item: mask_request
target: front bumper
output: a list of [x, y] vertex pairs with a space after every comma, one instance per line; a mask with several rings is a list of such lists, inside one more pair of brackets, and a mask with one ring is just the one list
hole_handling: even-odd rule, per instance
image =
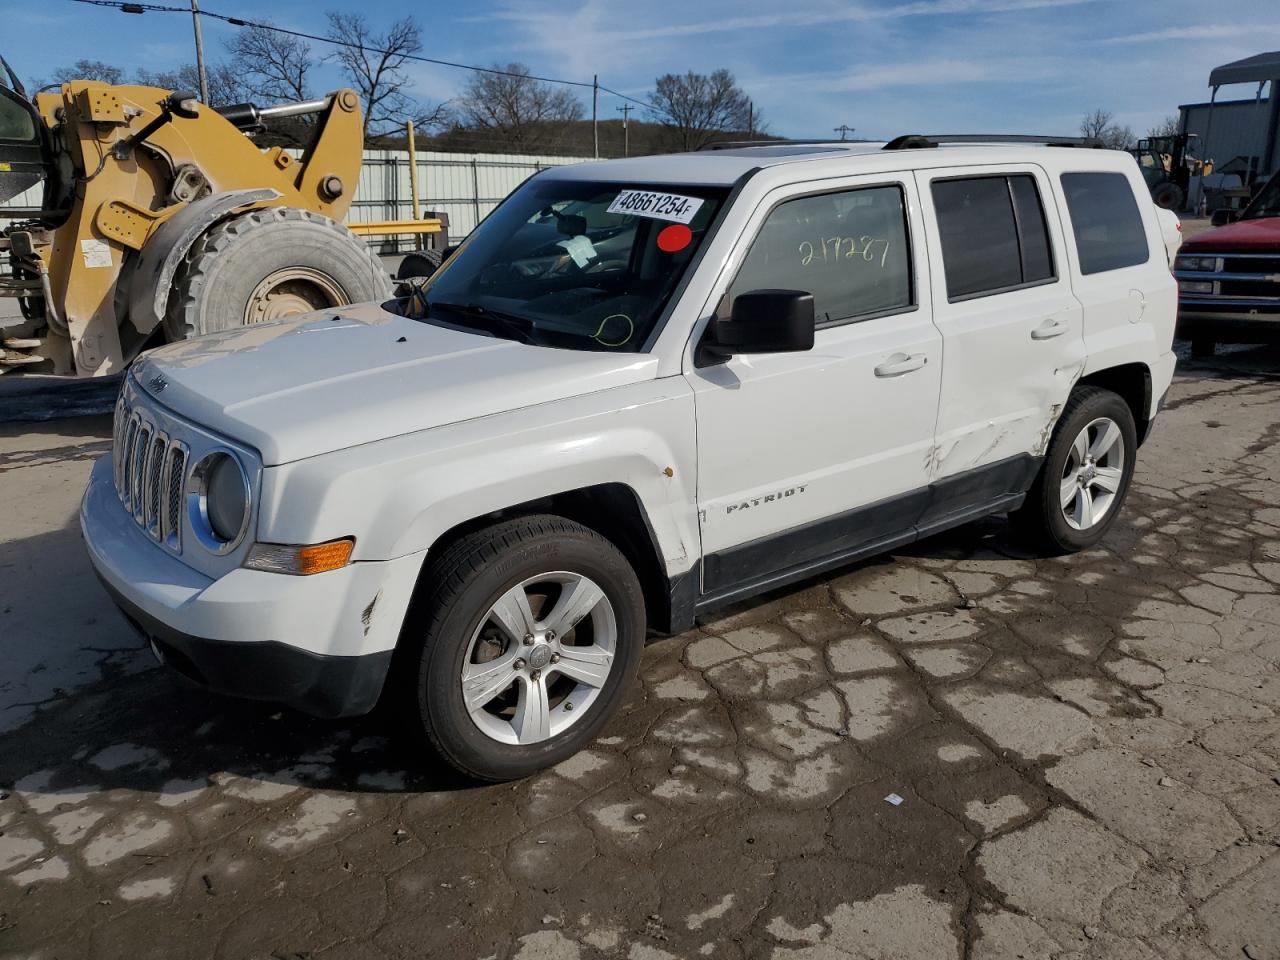
[[1179, 302], [1177, 325], [1177, 336], [1182, 339], [1206, 338], [1225, 343], [1280, 343], [1280, 301], [1273, 303], [1250, 301], [1231, 303], [1220, 299], [1201, 299], [1182, 297]]
[[368, 712], [378, 700], [422, 560], [421, 553], [386, 562], [359, 562], [338, 570], [307, 577], [296, 577], [239, 568], [217, 579], [209, 579], [151, 540], [124, 510], [115, 493], [109, 456], [96, 463], [80, 509], [81, 526], [92, 565], [115, 603], [163, 661], [201, 685], [226, 694], [283, 703], [322, 717], [353, 716]]

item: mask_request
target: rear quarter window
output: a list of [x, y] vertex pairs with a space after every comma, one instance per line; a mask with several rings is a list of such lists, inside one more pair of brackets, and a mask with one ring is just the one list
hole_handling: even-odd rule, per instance
[[1098, 172], [1062, 173], [1061, 180], [1072, 224], [1073, 233], [1082, 273], [1088, 275], [1146, 263], [1150, 257], [1149, 246], [1140, 211], [1128, 178], [1120, 173]]

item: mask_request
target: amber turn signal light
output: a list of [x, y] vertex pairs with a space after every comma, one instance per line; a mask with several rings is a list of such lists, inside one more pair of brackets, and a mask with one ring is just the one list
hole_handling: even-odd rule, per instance
[[292, 575], [305, 576], [342, 568], [350, 562], [355, 542], [353, 538], [344, 538], [317, 544], [300, 546], [256, 543], [251, 548], [245, 562], [246, 568]]

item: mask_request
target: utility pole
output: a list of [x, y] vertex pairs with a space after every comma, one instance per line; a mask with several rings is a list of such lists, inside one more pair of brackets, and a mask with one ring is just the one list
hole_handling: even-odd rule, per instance
[[208, 83], [204, 59], [202, 32], [198, 0], [191, 0], [196, 51], [196, 58], [201, 101], [207, 105], [209, 101]]
[[598, 100], [599, 88], [598, 75], [593, 75], [592, 122], [593, 126], [594, 158], [599, 159]]
[[857, 129], [846, 124], [843, 124], [833, 129], [833, 132], [839, 133], [841, 141], [845, 141], [847, 139], [847, 135], [852, 134]]
[[748, 140], [754, 140], [754, 102], [749, 100], [748, 103]]
[[624, 152], [624, 157], [629, 156], [629, 144], [628, 117], [629, 113], [636, 109], [632, 105], [624, 103], [624, 105], [615, 109], [623, 114]]

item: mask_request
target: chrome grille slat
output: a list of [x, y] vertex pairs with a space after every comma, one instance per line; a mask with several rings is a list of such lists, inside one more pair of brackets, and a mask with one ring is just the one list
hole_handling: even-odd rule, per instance
[[132, 501], [132, 511], [136, 520], [141, 523], [143, 519], [145, 496], [145, 474], [147, 458], [149, 453], [152, 428], [150, 424], [140, 419], [137, 437], [135, 443], [135, 455], [130, 464], [130, 490]]
[[150, 416], [133, 405], [123, 392], [117, 404], [113, 434], [113, 477], [118, 497], [123, 507], [150, 537], [177, 552], [181, 552], [182, 536], [183, 496], [189, 452], [186, 444], [169, 436]]
[[144, 524], [149, 530], [154, 528], [158, 532], [160, 508], [161, 477], [168, 440], [161, 434], [155, 433], [152, 440], [146, 468], [144, 511]]
[[186, 472], [187, 456], [185, 447], [179, 442], [172, 442], [169, 450], [166, 469], [167, 502], [161, 537], [179, 549], [181, 544], [181, 510], [183, 502], [183, 489]]

